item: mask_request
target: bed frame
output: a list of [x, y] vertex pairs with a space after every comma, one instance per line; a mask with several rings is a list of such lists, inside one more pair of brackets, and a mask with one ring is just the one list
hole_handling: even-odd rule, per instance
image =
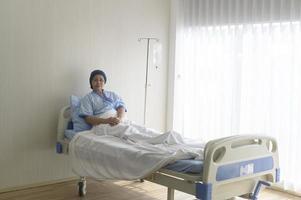
[[[205, 147], [203, 173], [201, 174], [190, 174], [180, 173], [165, 169], [158, 170], [144, 178], [146, 180], [168, 187], [168, 191], [167, 200], [174, 200], [174, 190], [178, 190], [195, 196], [197, 199], [206, 200], [215, 200], [230, 199], [236, 196], [243, 196], [247, 198], [252, 198], [253, 190], [259, 181], [278, 182], [280, 174], [278, 156], [278, 147], [275, 139], [266, 136], [252, 135], [237, 135], [218, 139], [208, 142]], [[70, 119], [70, 107], [67, 106], [61, 109], [59, 116], [56, 149], [58, 153], [68, 154], [68, 145], [69, 141], [64, 137], [64, 132]], [[85, 182], [84, 177], [81, 177], [79, 184]]]

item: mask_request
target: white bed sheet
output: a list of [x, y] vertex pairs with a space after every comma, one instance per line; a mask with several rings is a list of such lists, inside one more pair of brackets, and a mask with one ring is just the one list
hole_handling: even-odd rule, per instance
[[146, 128], [129, 121], [127, 121], [116, 126], [102, 125], [95, 127], [92, 130], [79, 133], [75, 136], [70, 143], [69, 149], [72, 160], [72, 166], [73, 170], [77, 175], [82, 176], [91, 177], [102, 180], [132, 180], [142, 178], [170, 163], [177, 160], [193, 158], [198, 159], [203, 159], [204, 143], [196, 143], [188, 142], [181, 137], [177, 132], [169, 132], [161, 134], [151, 129]]

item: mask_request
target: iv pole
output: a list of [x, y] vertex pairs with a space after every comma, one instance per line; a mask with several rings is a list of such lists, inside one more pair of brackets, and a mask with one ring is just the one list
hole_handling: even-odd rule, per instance
[[149, 58], [150, 42], [152, 40], [157, 41], [155, 42], [159, 42], [159, 39], [157, 38], [151, 38], [145, 37], [147, 38], [138, 38], [138, 41], [141, 42], [142, 40], [146, 40], [147, 41], [147, 45], [146, 62], [146, 66], [145, 83], [144, 100], [144, 111], [143, 122], [145, 126], [146, 123], [146, 113], [147, 97], [148, 81]]

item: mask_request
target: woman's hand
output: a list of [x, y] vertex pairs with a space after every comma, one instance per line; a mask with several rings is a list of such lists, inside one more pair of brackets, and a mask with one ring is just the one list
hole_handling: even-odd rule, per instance
[[120, 123], [120, 119], [116, 117], [111, 117], [106, 119], [108, 125], [109, 124], [112, 126], [114, 126]]
[[121, 119], [120, 120], [121, 122], [125, 114], [125, 108], [123, 107], [119, 107], [117, 110], [117, 118]]

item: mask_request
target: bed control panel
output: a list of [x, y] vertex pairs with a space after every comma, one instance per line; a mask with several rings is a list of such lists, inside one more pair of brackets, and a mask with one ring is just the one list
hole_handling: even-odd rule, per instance
[[245, 165], [242, 165], [240, 168], [240, 176], [244, 176], [246, 175], [253, 174], [254, 172], [254, 163], [249, 163]]

